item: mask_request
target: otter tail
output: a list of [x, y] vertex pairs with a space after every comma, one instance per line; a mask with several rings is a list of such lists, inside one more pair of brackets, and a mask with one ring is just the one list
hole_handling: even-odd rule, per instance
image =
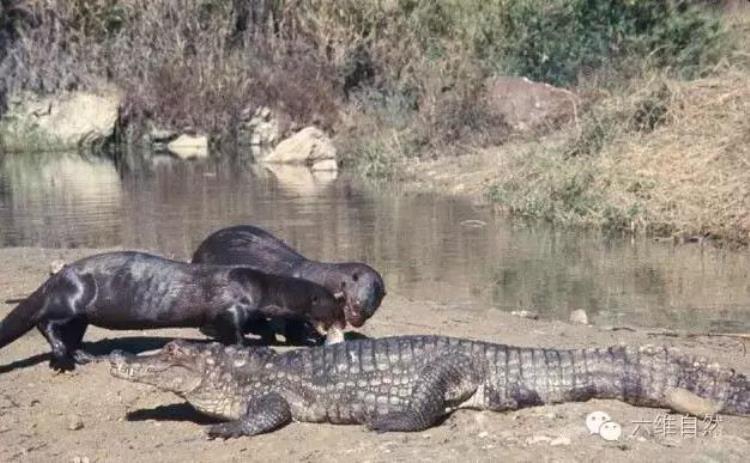
[[27, 298], [20, 302], [0, 323], [0, 349], [11, 343], [35, 327], [41, 318], [44, 304], [45, 295], [49, 280]]

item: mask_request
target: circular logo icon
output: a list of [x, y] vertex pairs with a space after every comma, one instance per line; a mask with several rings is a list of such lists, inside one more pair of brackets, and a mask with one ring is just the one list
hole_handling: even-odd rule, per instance
[[595, 411], [586, 416], [586, 425], [591, 434], [598, 434], [600, 428], [602, 424], [606, 422], [611, 421], [611, 417], [605, 412], [601, 411]]

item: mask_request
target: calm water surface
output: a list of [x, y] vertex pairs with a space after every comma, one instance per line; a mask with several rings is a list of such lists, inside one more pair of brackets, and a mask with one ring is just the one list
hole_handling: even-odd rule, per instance
[[122, 247], [148, 250], [186, 260], [201, 240], [213, 230], [232, 224], [252, 223], [267, 228], [313, 259], [336, 261], [363, 259], [383, 273], [390, 292], [417, 299], [439, 300], [462, 310], [533, 310], [545, 317], [566, 319], [572, 309], [586, 309], [594, 323], [634, 325], [717, 331], [750, 329], [750, 256], [747, 251], [735, 252], [690, 245], [676, 246], [645, 240], [608, 239], [595, 234], [564, 232], [543, 226], [520, 226], [464, 200], [434, 195], [405, 195], [398, 192], [364, 187], [356, 179], [312, 174], [305, 169], [268, 169], [241, 162], [181, 162], [165, 158], [118, 166], [106, 160], [85, 160], [74, 154], [0, 155], [0, 246], [79, 247]]

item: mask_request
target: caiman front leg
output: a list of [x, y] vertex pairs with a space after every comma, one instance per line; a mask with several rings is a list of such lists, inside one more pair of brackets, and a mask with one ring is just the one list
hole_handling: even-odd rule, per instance
[[288, 402], [280, 395], [276, 393], [269, 393], [258, 398], [251, 400], [247, 407], [246, 413], [238, 420], [210, 426], [207, 431], [209, 439], [221, 438], [225, 439], [255, 435], [272, 431], [289, 423], [292, 419], [291, 411]]
[[408, 403], [403, 410], [390, 412], [384, 415], [378, 415], [369, 420], [366, 424], [369, 429], [379, 432], [389, 432], [394, 431], [407, 432], [424, 430], [433, 425], [453, 407], [470, 398], [476, 390], [481, 380], [482, 374], [475, 362], [470, 358], [461, 354], [446, 354], [434, 360], [424, 367], [412, 389], [412, 395]]

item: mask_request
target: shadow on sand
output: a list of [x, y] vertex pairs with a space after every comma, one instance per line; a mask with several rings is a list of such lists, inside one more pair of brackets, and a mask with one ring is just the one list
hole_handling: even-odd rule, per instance
[[214, 424], [222, 421], [200, 413], [187, 403], [179, 403], [177, 404], [164, 405], [149, 409], [141, 409], [128, 412], [126, 416], [126, 420], [131, 421], [144, 421], [148, 420], [167, 421], [187, 421], [202, 425]]
[[[97, 341], [84, 343], [83, 347], [85, 351], [95, 356], [105, 357], [114, 350], [120, 350], [134, 354], [138, 354], [147, 351], [159, 349], [175, 338], [168, 337], [158, 337], [136, 336], [137, 337], [107, 338]], [[0, 374], [6, 373], [15, 370], [30, 367], [50, 360], [50, 353], [34, 355], [25, 359], [15, 361], [5, 365], [0, 365]], [[201, 342], [206, 342], [206, 340], [194, 339], [187, 339], [188, 341]]]
[[[84, 342], [83, 348], [88, 353], [100, 357], [103, 361], [113, 350], [120, 350], [134, 354], [160, 349], [166, 344], [176, 338], [168, 337], [132, 336], [134, 337], [108, 338], [92, 342]], [[0, 375], [18, 369], [27, 368], [50, 360], [50, 353], [36, 355], [0, 366]], [[344, 334], [346, 340], [367, 339], [367, 336], [357, 332], [348, 332]], [[252, 338], [246, 338], [246, 346], [260, 346], [265, 345], [260, 339]], [[192, 342], [213, 342], [209, 339], [180, 338]], [[291, 346], [283, 342], [275, 342], [273, 346]]]

